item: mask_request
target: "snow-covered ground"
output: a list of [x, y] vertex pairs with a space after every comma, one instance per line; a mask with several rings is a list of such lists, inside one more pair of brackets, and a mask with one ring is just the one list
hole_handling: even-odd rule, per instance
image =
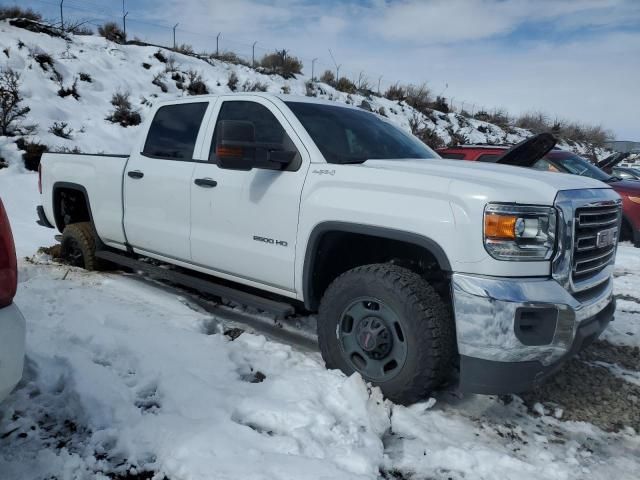
[[[625, 387], [605, 396], [606, 381], [581, 394], [593, 412], [580, 417], [569, 404], [535, 397], [525, 402], [518, 397], [462, 396], [443, 391], [434, 399], [407, 408], [384, 401], [378, 390], [369, 388], [359, 377], [326, 370], [319, 356], [258, 335], [245, 332], [234, 340], [225, 333], [225, 322], [196, 307], [180, 295], [118, 273], [91, 273], [48, 262], [36, 248], [53, 244], [53, 231], [35, 225], [37, 175], [13, 168], [0, 171], [0, 193], [12, 222], [19, 256], [20, 284], [16, 301], [28, 321], [28, 357], [23, 381], [13, 395], [0, 405], [0, 476], [1, 480], [118, 478], [187, 480], [218, 479], [509, 479], [640, 479], [640, 438], [637, 424], [607, 428], [615, 419], [607, 418], [604, 430], [591, 423], [591, 415], [612, 415], [617, 394], [638, 407], [640, 364], [576, 361], [573, 368], [587, 368]], [[616, 289], [623, 297], [616, 320], [606, 332], [606, 339], [637, 360], [640, 341], [640, 250], [624, 245], [619, 250]]]

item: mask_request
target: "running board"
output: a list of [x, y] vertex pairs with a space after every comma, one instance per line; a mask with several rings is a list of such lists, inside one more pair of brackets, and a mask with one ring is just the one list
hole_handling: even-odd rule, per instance
[[166, 280], [237, 303], [275, 314], [282, 318], [295, 314], [295, 310], [291, 304], [269, 299], [210, 281], [183, 273], [170, 270], [131, 258], [127, 256], [106, 250], [97, 250], [96, 257], [125, 267], [144, 272], [156, 278]]

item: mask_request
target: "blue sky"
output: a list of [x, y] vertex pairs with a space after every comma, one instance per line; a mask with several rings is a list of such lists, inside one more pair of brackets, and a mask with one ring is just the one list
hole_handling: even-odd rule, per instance
[[[191, 44], [198, 50], [215, 50], [215, 35], [221, 31], [220, 48], [250, 56], [252, 41], [257, 41], [256, 56], [276, 48], [285, 48], [302, 59], [309, 74], [312, 59], [317, 57], [316, 72], [335, 67], [329, 53], [330, 48], [343, 74], [356, 78], [363, 72], [375, 87], [381, 77], [382, 89], [397, 81], [428, 84], [436, 94], [442, 93], [467, 109], [502, 107], [513, 113], [541, 110], [552, 116], [602, 125], [614, 131], [618, 138], [640, 140], [640, 0], [351, 0], [125, 0], [125, 9], [129, 11], [128, 32], [145, 40], [167, 44], [171, 42], [171, 25], [178, 22], [177, 41]], [[66, 17], [91, 19], [94, 23], [121, 16], [122, 0], [64, 0]], [[49, 18], [59, 17], [58, 0], [19, 0], [20, 4], [42, 11]], [[13, 4], [17, 2], [0, 0], [0, 4]]]

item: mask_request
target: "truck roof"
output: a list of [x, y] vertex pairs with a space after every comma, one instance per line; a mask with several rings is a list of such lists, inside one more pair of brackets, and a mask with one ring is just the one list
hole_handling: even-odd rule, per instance
[[200, 99], [212, 99], [224, 96], [247, 96], [260, 97], [270, 99], [277, 99], [286, 102], [294, 102], [320, 104], [344, 108], [349, 108], [361, 110], [356, 106], [334, 101], [327, 100], [309, 96], [285, 94], [262, 92], [232, 92], [234, 93], [212, 94], [184, 97], [177, 97], [173, 99], [164, 100], [158, 103], [158, 105], [167, 105], [179, 103], [188, 103], [196, 101]]

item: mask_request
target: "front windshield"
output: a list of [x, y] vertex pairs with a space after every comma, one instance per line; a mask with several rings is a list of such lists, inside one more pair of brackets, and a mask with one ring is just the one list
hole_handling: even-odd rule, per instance
[[552, 170], [589, 177], [598, 180], [606, 182], [614, 178], [581, 157], [572, 153], [555, 151], [550, 153], [545, 157], [537, 162], [533, 167], [542, 170]]
[[371, 113], [355, 109], [307, 102], [285, 102], [309, 134], [329, 164], [361, 163], [370, 159], [428, 159], [439, 158], [437, 154], [416, 138]]

